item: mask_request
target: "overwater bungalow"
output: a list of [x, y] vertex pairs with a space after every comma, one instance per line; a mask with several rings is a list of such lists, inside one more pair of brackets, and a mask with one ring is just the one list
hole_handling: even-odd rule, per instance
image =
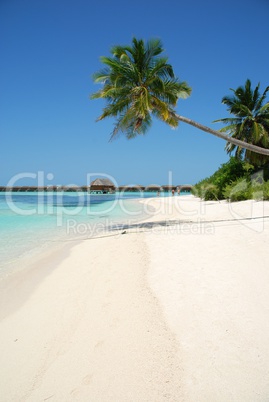
[[114, 184], [111, 180], [99, 178], [91, 182], [89, 187], [90, 193], [103, 194], [110, 194], [115, 192], [116, 188]]
[[189, 184], [185, 185], [178, 185], [177, 188], [178, 193], [183, 192], [191, 192], [191, 190], [193, 186], [192, 185], [188, 185]]
[[155, 191], [159, 192], [163, 191], [163, 190], [162, 186], [154, 184], [150, 184], [152, 185], [147, 185], [149, 186], [145, 187], [145, 191], [148, 192], [157, 192]]
[[140, 192], [145, 190], [145, 187], [141, 185], [122, 185], [124, 186], [120, 186], [116, 189], [121, 192], [123, 191], [126, 192]]
[[177, 190], [177, 186], [171, 185], [162, 185], [163, 191], [166, 192], [172, 192], [172, 190], [176, 191]]

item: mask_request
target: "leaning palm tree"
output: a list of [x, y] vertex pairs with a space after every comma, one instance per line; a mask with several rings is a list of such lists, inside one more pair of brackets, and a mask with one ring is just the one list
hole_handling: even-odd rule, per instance
[[114, 138], [120, 133], [124, 133], [128, 138], [132, 138], [139, 134], [144, 134], [149, 128], [152, 122], [153, 115], [173, 127], [177, 127], [179, 120], [232, 143], [236, 145], [264, 155], [269, 155], [269, 150], [228, 136], [222, 132], [211, 129], [183, 116], [178, 115], [175, 110], [179, 98], [185, 98], [190, 95], [191, 89], [186, 82], [181, 82], [174, 74], [173, 70], [166, 57], [162, 57], [163, 49], [161, 41], [157, 39], [153, 39], [146, 42], [133, 38], [132, 46], [115, 46], [111, 49], [112, 57], [101, 57], [101, 61], [106, 67], [93, 75], [94, 82], [103, 84], [101, 89], [92, 95], [91, 99], [105, 98], [107, 104], [98, 120], [110, 117], [117, 119], [110, 139]]
[[[236, 90], [232, 89], [234, 95], [223, 97], [222, 102], [226, 105], [229, 112], [235, 116], [233, 117], [216, 120], [216, 122], [222, 122], [227, 125], [219, 131], [228, 133], [231, 137], [265, 148], [269, 148], [269, 101], [265, 105], [264, 103], [269, 87], [269, 85], [265, 90], [261, 96], [259, 89], [260, 84], [259, 83], [253, 91], [251, 87], [251, 82], [248, 78], [244, 87], [240, 86]], [[243, 159], [257, 166], [262, 166], [269, 161], [267, 156], [260, 155], [233, 143], [228, 142], [226, 146], [227, 153], [232, 154], [235, 150], [235, 155], [241, 159]]]

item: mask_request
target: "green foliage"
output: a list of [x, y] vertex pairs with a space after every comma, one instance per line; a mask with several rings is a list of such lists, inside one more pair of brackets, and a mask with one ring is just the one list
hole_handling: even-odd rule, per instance
[[99, 71], [94, 74], [93, 78], [96, 83], [102, 84], [102, 88], [91, 96], [92, 99], [102, 98], [106, 101], [106, 105], [101, 116], [97, 119], [100, 120], [110, 117], [116, 118], [116, 123], [111, 138], [114, 138], [117, 134], [124, 133], [129, 140], [137, 135], [146, 133], [150, 127], [152, 122], [153, 115], [174, 128], [178, 126], [178, 120], [175, 116], [175, 107], [179, 98], [187, 98], [191, 93], [191, 89], [185, 81], [181, 82], [175, 75], [172, 67], [168, 62], [168, 58], [162, 55], [164, 51], [162, 43], [159, 39], [152, 39], [146, 42], [133, 38], [131, 46], [114, 46], [111, 50], [111, 57], [100, 57], [104, 67]]
[[252, 199], [259, 200], [263, 199], [264, 200], [269, 200], [269, 181], [264, 181], [262, 176], [258, 174], [254, 176], [256, 177], [252, 177], [251, 185], [252, 191]]
[[229, 161], [221, 166], [213, 175], [197, 183], [192, 189], [192, 194], [201, 198], [207, 201], [210, 200], [217, 200], [226, 199], [230, 201], [241, 201], [249, 199], [262, 200], [269, 200], [269, 181], [263, 181], [268, 178], [264, 170], [256, 171], [253, 165], [239, 159], [232, 157]]
[[223, 194], [225, 198], [231, 201], [241, 201], [245, 200], [252, 199], [252, 194], [253, 194], [251, 182], [246, 179], [246, 178], [242, 177], [235, 180], [229, 184], [226, 185], [223, 191]]
[[250, 179], [246, 177], [237, 179], [229, 184], [225, 187], [223, 193], [225, 198], [226, 198], [230, 201], [241, 201], [250, 199], [259, 200], [269, 200], [269, 181], [264, 182], [261, 174], [254, 175]]
[[203, 191], [203, 196], [204, 200], [219, 200], [220, 196], [218, 187], [217, 185], [208, 183], [206, 186], [202, 186], [201, 189], [202, 193]]
[[[269, 87], [268, 85], [262, 94], [259, 91], [260, 84], [257, 85], [255, 89], [252, 89], [250, 80], [248, 78], [244, 86], [240, 86], [236, 90], [232, 89], [233, 95], [223, 97], [222, 103], [226, 105], [229, 112], [233, 117], [226, 118], [215, 120], [215, 122], [223, 122], [226, 126], [219, 131], [229, 134], [230, 137], [265, 148], [269, 148], [269, 102], [265, 102]], [[230, 142], [227, 142], [226, 149], [228, 154], [230, 155], [234, 153], [239, 158], [248, 161], [257, 167], [261, 167], [268, 164], [269, 160], [268, 156], [261, 155], [250, 150], [237, 146]]]
[[269, 200], [269, 181], [268, 181], [266, 182], [262, 185], [262, 186], [261, 190], [263, 195], [263, 199], [265, 200]]
[[234, 157], [233, 157], [226, 163], [221, 165], [221, 167], [211, 176], [201, 181], [195, 185], [192, 191], [193, 194], [205, 200], [220, 200], [225, 198], [223, 191], [226, 185], [234, 181], [239, 178], [250, 174], [253, 170], [253, 166]]
[[[101, 85], [100, 89], [91, 95], [91, 99], [102, 99], [107, 103], [97, 121], [112, 117], [115, 121], [114, 129], [111, 135], [111, 140], [123, 133], [129, 140], [139, 135], [144, 135], [150, 128], [154, 118], [161, 120], [173, 128], [177, 127], [180, 120], [201, 130], [214, 135], [225, 140], [233, 147], [240, 147], [240, 151], [236, 155], [240, 157], [246, 148], [246, 155], [251, 155], [255, 158], [264, 165], [269, 159], [269, 103], [263, 105], [269, 86], [261, 97], [257, 87], [253, 95], [254, 103], [249, 100], [249, 94], [252, 94], [251, 84], [248, 79], [245, 90], [247, 96], [240, 94], [245, 89], [240, 87], [236, 92], [236, 96], [240, 98], [236, 104], [238, 108], [230, 107], [231, 113], [239, 113], [239, 118], [218, 120], [230, 125], [218, 131], [212, 129], [183, 116], [177, 114], [175, 108], [179, 99], [184, 99], [191, 95], [191, 88], [185, 81], [181, 81], [175, 76], [173, 68], [168, 62], [168, 58], [163, 55], [164, 51], [163, 45], [159, 39], [144, 40], [133, 38], [131, 46], [112, 46], [110, 58], [103, 55], [100, 59], [103, 65], [102, 69], [96, 72], [93, 76], [94, 82]], [[245, 103], [251, 108], [249, 113]], [[251, 133], [257, 143], [253, 143]], [[246, 120], [242, 119], [246, 113]]]

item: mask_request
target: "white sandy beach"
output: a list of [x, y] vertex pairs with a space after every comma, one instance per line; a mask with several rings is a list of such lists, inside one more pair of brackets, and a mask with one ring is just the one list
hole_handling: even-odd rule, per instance
[[250, 201], [230, 204], [225, 202], [203, 202], [191, 196], [176, 197], [147, 199], [140, 202], [155, 208], [156, 212], [146, 223], [103, 237], [85, 240], [47, 257], [25, 271], [21, 271], [3, 279], [0, 284], [0, 339], [1, 357], [0, 380], [0, 402], [78, 401], [83, 402], [159, 402], [163, 401], [184, 402], [269, 402], [269, 268], [267, 247], [269, 243], [269, 203]]

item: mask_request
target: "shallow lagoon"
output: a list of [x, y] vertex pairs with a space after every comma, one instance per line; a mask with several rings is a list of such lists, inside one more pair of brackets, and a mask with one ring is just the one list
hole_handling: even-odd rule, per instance
[[[49, 247], [51, 243], [67, 241], [95, 236], [124, 222], [133, 223], [145, 219], [151, 211], [145, 211], [142, 204], [138, 202], [139, 198], [156, 197], [156, 192], [119, 193], [103, 195], [94, 195], [86, 193], [68, 193], [64, 192], [39, 193], [0, 193], [0, 267], [4, 270], [10, 263], [14, 264], [19, 258], [36, 253]], [[161, 196], [167, 196], [171, 193], [161, 193]]]

